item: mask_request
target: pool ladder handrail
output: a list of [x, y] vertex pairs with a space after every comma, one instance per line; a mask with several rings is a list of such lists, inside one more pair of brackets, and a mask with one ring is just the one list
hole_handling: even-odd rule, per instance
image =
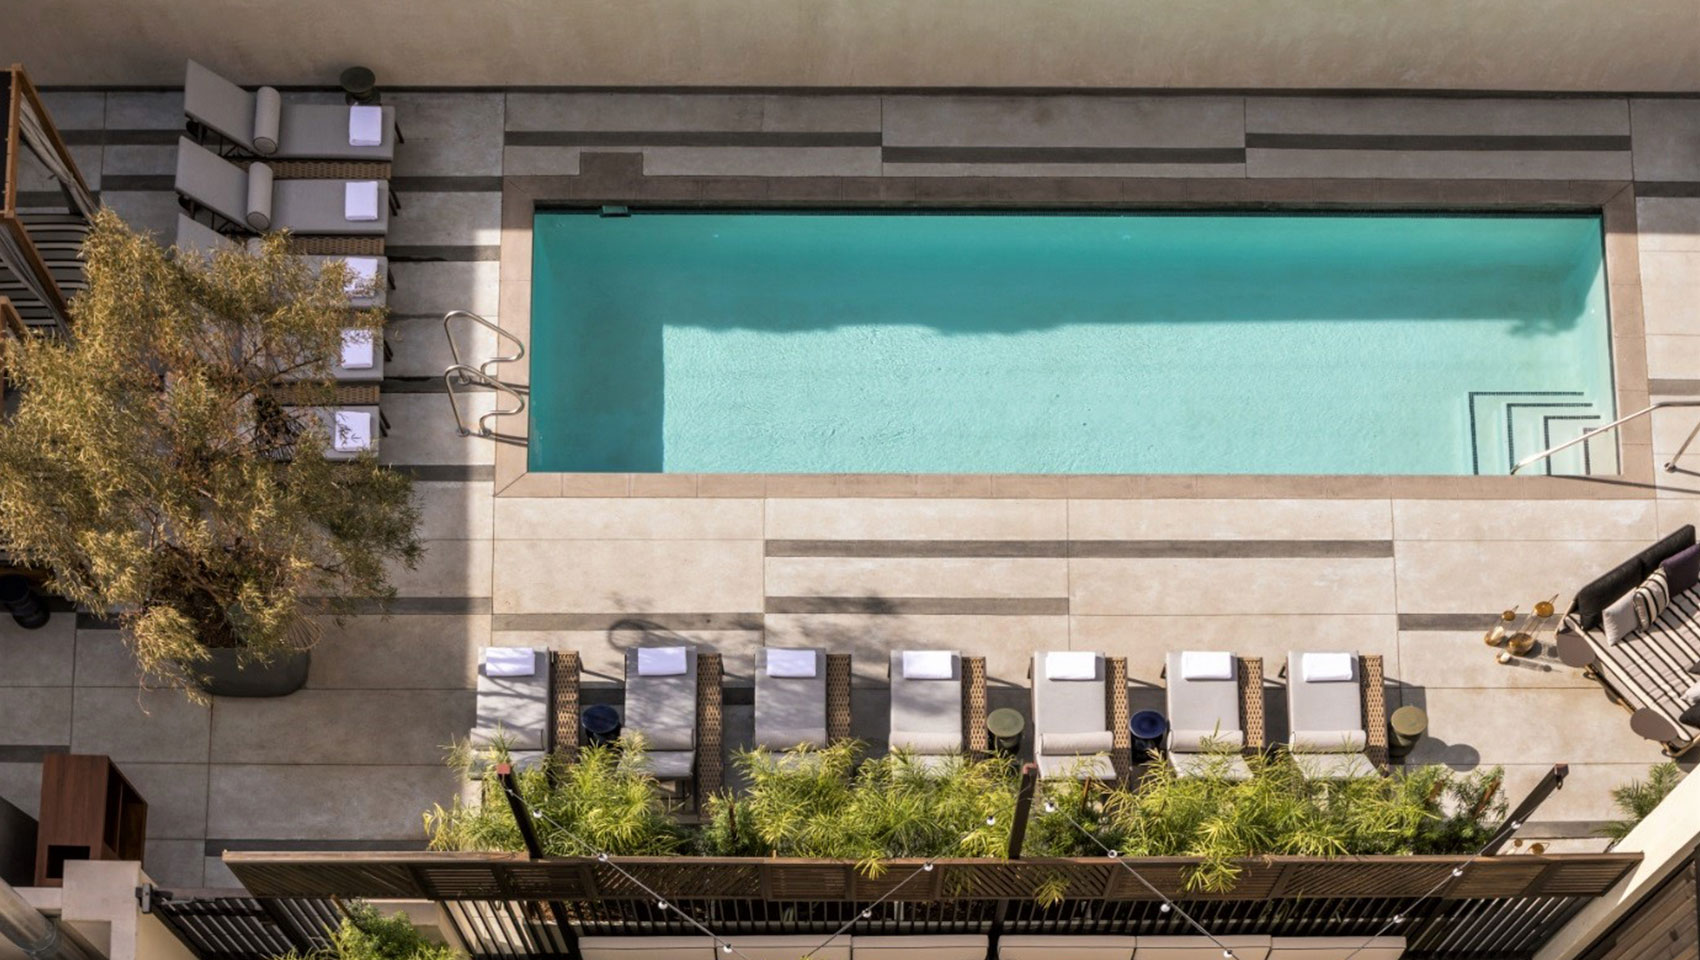
[[[522, 414], [526, 408], [526, 398], [515, 387], [466, 364], [455, 363], [446, 368], [443, 375], [446, 389], [459, 434], [464, 437], [475, 437], [524, 446], [527, 441], [525, 436], [498, 432], [488, 423], [496, 418]], [[468, 385], [486, 388], [512, 398], [516, 402], [512, 408], [498, 407], [479, 416], [475, 428], [468, 428], [456, 398]], [[462, 389], [457, 391], [457, 383]]]
[[[1700, 400], [1669, 400], [1658, 402], [1599, 427], [1586, 431], [1577, 437], [1520, 460], [1510, 468], [1510, 475], [1515, 475], [1523, 468], [1620, 426], [1625, 423], [1650, 414], [1657, 410], [1665, 408], [1700, 407]], [[1675, 472], [1677, 462], [1700, 433], [1700, 422], [1697, 422], [1678, 449], [1663, 466], [1664, 472]]]
[[[503, 382], [490, 369], [499, 364], [517, 362], [525, 357], [525, 344], [515, 335], [483, 317], [469, 311], [456, 309], [446, 313], [443, 319], [443, 327], [451, 353], [452, 364], [445, 372], [459, 368], [474, 371], [490, 381]], [[499, 340], [505, 339], [513, 343], [516, 351], [510, 355], [500, 355], [482, 362], [474, 369], [461, 357], [453, 332], [452, 325], [455, 320], [470, 320], [494, 332]], [[462, 385], [470, 383], [463, 375]]]

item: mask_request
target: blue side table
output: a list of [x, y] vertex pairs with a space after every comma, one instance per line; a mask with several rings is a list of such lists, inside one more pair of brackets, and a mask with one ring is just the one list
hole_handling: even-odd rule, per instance
[[1161, 712], [1154, 710], [1142, 710], [1132, 715], [1130, 724], [1133, 741], [1132, 758], [1135, 763], [1153, 762], [1161, 756], [1163, 740], [1169, 729], [1168, 721]]
[[600, 704], [587, 707], [581, 714], [581, 724], [586, 732], [589, 745], [607, 745], [616, 742], [620, 737], [622, 726], [618, 711], [610, 705]]

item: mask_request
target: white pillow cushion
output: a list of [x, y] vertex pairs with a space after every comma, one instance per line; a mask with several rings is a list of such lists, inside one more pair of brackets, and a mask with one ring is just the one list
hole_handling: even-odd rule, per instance
[[686, 647], [650, 647], [637, 649], [637, 667], [639, 676], [673, 676], [685, 674], [687, 669]]
[[1182, 680], [1228, 680], [1233, 678], [1232, 657], [1228, 652], [1218, 651], [1183, 651], [1181, 655], [1181, 668]]
[[1086, 651], [1053, 651], [1045, 654], [1045, 678], [1049, 680], [1096, 680], [1098, 653]]
[[1607, 641], [1614, 644], [1633, 634], [1640, 626], [1635, 607], [1635, 591], [1632, 590], [1602, 610], [1601, 614], [1602, 624]]
[[489, 677], [510, 677], [531, 676], [535, 674], [536, 653], [530, 648], [508, 647], [492, 647], [487, 649], [484, 657], [485, 675]]
[[333, 448], [340, 452], [357, 452], [369, 450], [372, 444], [371, 414], [364, 411], [337, 411], [334, 415], [334, 425]]
[[817, 673], [817, 652], [812, 649], [798, 649], [768, 648], [766, 656], [766, 671], [768, 676], [774, 678], [814, 678]]
[[376, 221], [379, 217], [379, 185], [377, 181], [350, 181], [345, 184], [345, 219], [352, 222], [361, 221]]
[[1687, 689], [1682, 695], [1682, 699], [1689, 703], [1700, 703], [1700, 682], [1696, 682]]
[[915, 680], [948, 680], [952, 678], [954, 655], [953, 651], [933, 650], [904, 651], [902, 655], [902, 670], [904, 679]]
[[1304, 682], [1344, 682], [1353, 680], [1353, 655], [1345, 652], [1310, 652], [1301, 655], [1301, 668]]

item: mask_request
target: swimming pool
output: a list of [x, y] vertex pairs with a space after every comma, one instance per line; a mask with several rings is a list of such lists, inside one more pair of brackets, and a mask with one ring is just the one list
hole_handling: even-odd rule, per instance
[[[529, 469], [572, 472], [855, 473], [1504, 474], [1513, 460], [1611, 419], [1615, 412], [1599, 216], [1093, 214], [970, 212], [634, 212], [628, 215], [540, 211], [534, 222]], [[1595, 440], [1587, 454], [1594, 473], [1614, 451]], [[1560, 473], [1582, 470], [1580, 446], [1555, 463]]]

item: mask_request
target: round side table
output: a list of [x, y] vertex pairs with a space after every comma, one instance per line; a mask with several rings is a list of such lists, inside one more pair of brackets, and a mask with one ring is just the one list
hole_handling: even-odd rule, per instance
[[598, 704], [585, 708], [581, 715], [581, 724], [585, 731], [590, 745], [607, 745], [616, 742], [621, 735], [622, 723], [618, 712], [612, 705]]
[[1134, 763], [1151, 762], [1161, 755], [1163, 740], [1169, 729], [1168, 721], [1161, 712], [1154, 710], [1143, 710], [1135, 713], [1130, 720], [1130, 724], [1133, 741], [1132, 759]]
[[1011, 708], [999, 708], [987, 714], [986, 727], [991, 739], [991, 748], [996, 752], [1006, 755], [1013, 756], [1019, 752], [1026, 721], [1019, 711]]
[[339, 84], [344, 92], [347, 103], [354, 105], [372, 105], [380, 102], [380, 96], [375, 85], [375, 75], [373, 71], [363, 66], [354, 66], [346, 69], [339, 75]]
[[1426, 713], [1422, 708], [1412, 705], [1405, 705], [1394, 710], [1389, 720], [1391, 735], [1389, 745], [1390, 757], [1396, 760], [1401, 759], [1408, 754], [1426, 733], [1428, 720]]

